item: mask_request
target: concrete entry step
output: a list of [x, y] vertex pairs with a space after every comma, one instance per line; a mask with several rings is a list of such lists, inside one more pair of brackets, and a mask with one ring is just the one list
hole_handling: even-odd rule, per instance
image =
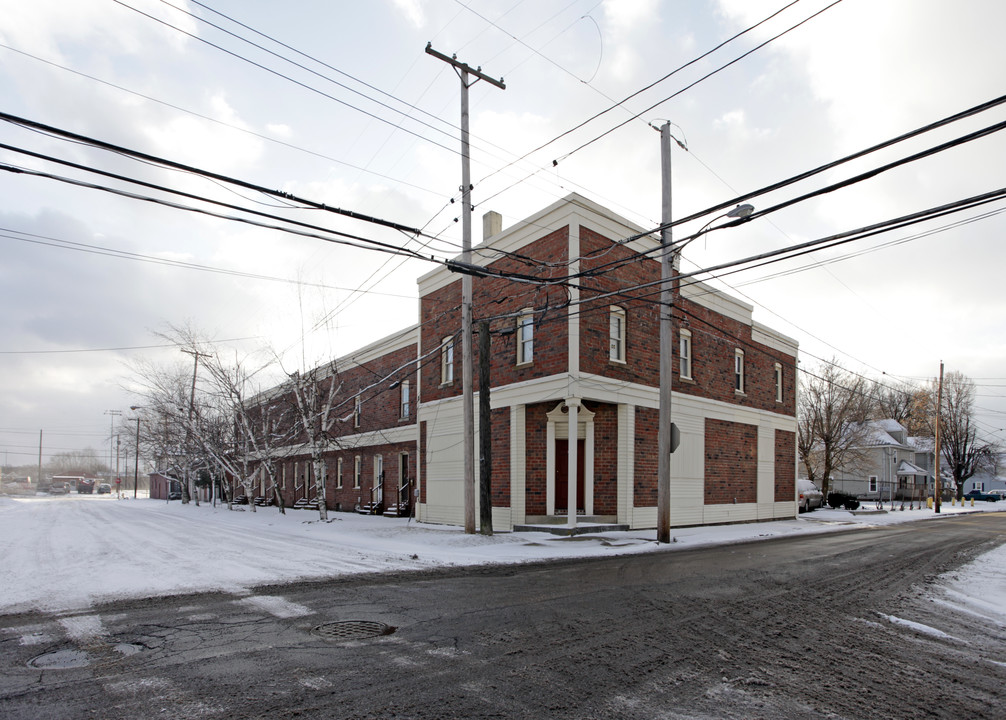
[[606, 523], [579, 523], [574, 527], [549, 523], [544, 524], [514, 525], [513, 532], [543, 532], [559, 536], [570, 536], [605, 532], [628, 531], [630, 527], [626, 524]]

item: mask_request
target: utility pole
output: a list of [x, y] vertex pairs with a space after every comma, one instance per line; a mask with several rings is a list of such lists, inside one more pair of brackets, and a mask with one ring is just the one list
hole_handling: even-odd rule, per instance
[[[193, 419], [194, 415], [194, 401], [197, 377], [198, 366], [200, 357], [210, 357], [211, 354], [199, 352], [197, 349], [191, 349], [180, 348], [182, 352], [193, 356], [194, 360], [194, 365], [190, 395], [190, 403], [188, 409], [188, 417], [186, 425], [185, 442], [185, 452], [188, 453], [191, 440]], [[185, 489], [198, 508], [199, 504], [198, 495], [195, 489], [194, 481], [191, 478], [189, 457], [185, 457]]]
[[940, 372], [938, 390], [938, 399], [936, 411], [935, 444], [934, 479], [934, 504], [936, 513], [941, 513], [941, 494], [940, 471], [941, 439], [940, 435], [944, 365], [943, 361], [940, 362]]
[[490, 372], [490, 336], [489, 321], [483, 320], [479, 327], [480, 395], [479, 399], [480, 439], [480, 532], [484, 535], [493, 535], [492, 516], [492, 448], [490, 390], [491, 381]]
[[110, 427], [109, 450], [109, 480], [111, 483], [112, 463], [112, 455], [113, 453], [112, 440], [114, 436], [114, 418], [117, 416], [121, 416], [121, 410], [107, 410], [103, 413], [110, 416]]
[[37, 488], [41, 486], [40, 485], [42, 480], [42, 448], [43, 430], [40, 429], [39, 449], [38, 458], [38, 475], [36, 484]]
[[672, 430], [671, 417], [673, 360], [673, 329], [672, 325], [674, 258], [671, 223], [672, 217], [671, 136], [669, 120], [660, 127], [661, 145], [662, 213], [661, 218], [661, 288], [659, 310], [659, 398], [657, 450], [658, 456], [657, 519], [657, 542], [670, 543], [670, 484], [671, 438]]
[[136, 429], [136, 442], [134, 464], [135, 462], [134, 471], [134, 499], [137, 499], [138, 475], [138, 466], [140, 447], [139, 445], [140, 441], [140, 418], [137, 414], [136, 421], [137, 426]]
[[[463, 410], [464, 494], [465, 534], [475, 534], [474, 494], [474, 414], [472, 344], [472, 277], [468, 274], [462, 274], [462, 394]], [[462, 262], [471, 265], [471, 201], [468, 87], [479, 80], [483, 80], [501, 89], [506, 90], [502, 78], [498, 81], [483, 74], [480, 67], [475, 69], [457, 60], [456, 55], [449, 57], [432, 49], [432, 44], [428, 42], [425, 52], [453, 66], [461, 81], [461, 99], [462, 219]], [[469, 84], [469, 75], [474, 75], [476, 80]]]

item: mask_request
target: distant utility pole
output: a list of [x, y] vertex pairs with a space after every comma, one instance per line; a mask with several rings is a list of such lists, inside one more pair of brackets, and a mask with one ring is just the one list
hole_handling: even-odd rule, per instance
[[114, 418], [122, 414], [120, 410], [107, 410], [103, 413], [110, 416], [110, 428], [109, 451], [109, 479], [111, 482], [113, 448], [112, 443], [114, 435]]
[[[42, 448], [43, 430], [40, 428], [39, 450], [38, 457], [38, 475], [36, 484], [38, 487], [41, 483], [42, 477]], [[5, 454], [6, 457], [6, 451]]]
[[[465, 529], [466, 534], [475, 534], [474, 439], [473, 366], [472, 355], [472, 276], [465, 273], [462, 277], [462, 361], [463, 407], [464, 495]], [[495, 80], [482, 73], [481, 66], [475, 69], [457, 60], [456, 55], [449, 57], [432, 49], [432, 44], [428, 43], [425, 49], [427, 53], [453, 66], [461, 79], [462, 208], [463, 227], [462, 262], [471, 265], [471, 198], [469, 134], [469, 106], [468, 95], [469, 75], [475, 75], [476, 81], [483, 80], [505, 91], [503, 80]]]
[[[200, 357], [209, 357], [212, 355], [207, 353], [202, 353], [195, 349], [180, 348], [183, 353], [193, 356], [194, 360], [194, 366], [191, 387], [185, 436], [185, 452], [187, 455], [191, 440], [194, 411], [194, 401], [197, 378], [198, 366]], [[195, 490], [194, 483], [190, 476], [190, 464], [189, 459], [186, 454], [185, 471], [185, 487], [186, 491], [191, 497], [197, 507], [199, 506], [198, 495]]]
[[941, 423], [942, 397], [944, 370], [944, 364], [941, 359], [938, 392], [938, 400], [936, 408], [935, 441], [934, 482], [934, 505], [935, 513], [941, 513], [941, 492], [940, 469], [941, 441], [940, 427]]

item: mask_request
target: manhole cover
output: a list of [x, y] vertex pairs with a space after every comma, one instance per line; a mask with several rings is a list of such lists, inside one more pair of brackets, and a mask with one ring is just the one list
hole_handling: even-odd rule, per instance
[[367, 639], [392, 634], [397, 628], [383, 623], [370, 621], [342, 621], [328, 623], [315, 627], [312, 633], [325, 639], [339, 641]]
[[28, 661], [27, 665], [33, 668], [45, 670], [57, 670], [87, 667], [93, 665], [102, 665], [117, 661], [122, 658], [134, 655], [146, 648], [141, 644], [121, 642], [109, 645], [94, 645], [87, 650], [75, 649], [64, 649], [41, 654]]
[[43, 654], [31, 659], [27, 664], [31, 667], [46, 670], [80, 668], [91, 664], [93, 658], [86, 652], [81, 650], [66, 649]]

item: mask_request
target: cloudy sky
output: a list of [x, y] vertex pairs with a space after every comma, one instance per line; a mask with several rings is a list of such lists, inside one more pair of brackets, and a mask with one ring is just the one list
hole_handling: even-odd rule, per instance
[[[480, 82], [471, 91], [472, 170], [476, 233], [482, 212], [497, 210], [508, 226], [571, 192], [580, 193], [647, 228], [660, 220], [659, 136], [649, 124], [670, 120], [689, 151], [673, 150], [674, 215], [689, 215], [993, 99], [1006, 89], [1005, 6], [996, 0], [415, 0], [254, 2], [247, 0], [0, 0], [0, 112], [423, 230], [426, 246], [396, 231], [318, 211], [291, 210], [276, 198], [147, 164], [0, 121], [1, 144], [442, 257], [457, 253], [461, 234], [454, 197], [460, 184], [458, 79], [451, 67], [423, 52], [427, 44], [505, 81], [505, 91]], [[130, 367], [138, 362], [191, 363], [157, 334], [169, 326], [190, 324], [228, 357], [271, 347], [289, 369], [353, 350], [416, 321], [415, 279], [435, 265], [190, 212], [23, 172], [0, 172], [0, 459], [11, 466], [35, 462], [41, 429], [45, 454], [90, 446], [107, 453], [113, 409], [130, 428]], [[755, 318], [799, 340], [805, 368], [835, 356], [847, 368], [875, 377], [920, 381], [937, 374], [940, 361], [977, 379], [983, 430], [1002, 440], [1006, 419], [1006, 316], [1002, 279], [1006, 204], [1001, 201], [822, 252], [722, 278], [728, 290], [755, 306]], [[997, 133], [690, 244], [683, 267], [705, 267], [933, 208], [1006, 186], [1006, 141]], [[751, 202], [761, 209], [1005, 120], [1001, 106]], [[0, 164], [164, 200], [165, 194], [0, 148]]]

